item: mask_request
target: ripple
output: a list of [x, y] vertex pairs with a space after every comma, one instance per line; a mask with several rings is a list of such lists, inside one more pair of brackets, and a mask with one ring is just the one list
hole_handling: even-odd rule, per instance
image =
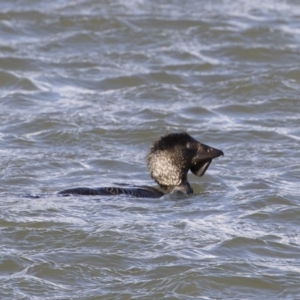
[[[142, 299], [217, 299], [274, 299], [297, 298], [299, 294], [299, 164], [298, 160], [299, 136], [299, 37], [299, 4], [250, 1], [190, 2], [183, 3], [154, 1], [98, 2], [92, 0], [68, 1], [55, 0], [48, 3], [36, 0], [20, 7], [9, 1], [0, 3], [0, 85], [2, 89], [0, 120], [1, 201], [0, 206], [1, 272], [1, 298], [94, 299], [137, 298]], [[122, 197], [59, 197], [56, 192], [74, 186], [102, 186], [120, 183], [156, 186], [146, 170], [145, 157], [151, 144], [160, 136], [173, 131], [186, 131], [202, 142], [223, 149], [225, 156], [213, 162], [204, 177], [188, 176], [196, 194], [186, 198], [138, 199]]]
[[2, 87], [2, 89], [19, 89], [23, 90], [28, 91], [36, 90], [37, 88], [34, 84], [34, 83], [29, 80], [29, 79], [16, 76], [10, 73], [1, 71], [3, 72], [0, 72], [0, 83], [1, 81], [0, 87]]

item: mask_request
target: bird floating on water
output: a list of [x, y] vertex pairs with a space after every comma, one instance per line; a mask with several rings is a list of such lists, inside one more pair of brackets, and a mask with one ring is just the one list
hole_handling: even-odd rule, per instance
[[83, 187], [67, 189], [58, 193], [62, 195], [114, 195], [125, 194], [133, 197], [148, 198], [158, 198], [174, 191], [179, 191], [185, 194], [189, 195], [193, 193], [193, 189], [188, 181], [187, 176], [189, 170], [194, 174], [199, 177], [204, 175], [213, 159], [225, 154], [222, 151], [199, 142], [183, 131], [182, 133], [173, 133], [163, 136], [152, 145], [146, 158], [147, 166], [151, 176], [160, 187], [156, 188], [147, 186], [131, 186], [109, 187], [91, 188]]

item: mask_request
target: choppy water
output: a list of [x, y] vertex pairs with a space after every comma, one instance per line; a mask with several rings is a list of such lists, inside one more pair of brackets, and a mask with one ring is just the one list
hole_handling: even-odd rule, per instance
[[[300, 299], [300, 202], [299, 198], [300, 82], [300, 4], [296, 1], [158, 1], [136, 1], [54, 0], [50, 2], [6, 0], [0, 2], [0, 163], [1, 167], [0, 250], [0, 299]], [[152, 142], [166, 132], [186, 131], [202, 142], [223, 150], [226, 156], [214, 161], [203, 179], [189, 175], [196, 194], [184, 200], [153, 199], [135, 199], [123, 197], [58, 197], [55, 193], [63, 189], [80, 186], [100, 187], [119, 182], [153, 185], [146, 169], [144, 158]], [[26, 199], [28, 193], [49, 195], [41, 199]]]

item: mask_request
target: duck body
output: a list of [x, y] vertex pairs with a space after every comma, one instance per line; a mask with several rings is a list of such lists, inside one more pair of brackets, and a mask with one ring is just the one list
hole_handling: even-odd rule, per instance
[[106, 196], [119, 195], [123, 194], [126, 195], [133, 197], [144, 198], [159, 198], [166, 194], [158, 189], [151, 187], [138, 187], [132, 186], [134, 187], [111, 187], [91, 188], [81, 187], [77, 188], [69, 189], [57, 193], [65, 196], [70, 195], [82, 195], [91, 196], [102, 195]]
[[189, 195], [193, 193], [193, 190], [187, 179], [187, 175], [189, 170], [194, 174], [199, 177], [203, 176], [214, 158], [224, 155], [222, 151], [199, 142], [184, 132], [174, 133], [163, 136], [158, 141], [154, 142], [146, 158], [147, 166], [151, 176], [159, 186], [159, 188], [144, 186], [133, 186], [89, 188], [84, 187], [67, 189], [58, 193], [62, 195], [86, 195], [90, 196], [101, 195], [118, 195], [123, 194], [134, 197], [145, 198], [158, 198], [174, 191], [179, 191]]

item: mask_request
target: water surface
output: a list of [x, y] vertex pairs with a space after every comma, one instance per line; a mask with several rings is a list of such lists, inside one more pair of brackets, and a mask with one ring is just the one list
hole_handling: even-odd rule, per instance
[[[295, 1], [166, 1], [100, 1], [90, 0], [18, 1], [1, 1], [0, 8], [0, 88], [1, 92], [0, 129], [1, 198], [0, 219], [1, 256], [0, 267], [1, 299], [297, 299], [300, 293], [299, 185], [300, 91], [300, 50], [299, 27], [300, 5]], [[104, 197], [59, 197], [55, 194], [62, 189], [80, 186], [99, 187], [119, 182], [154, 186], [145, 165], [145, 157], [152, 142], [167, 132], [186, 131], [199, 141], [223, 150], [226, 156], [214, 160], [204, 178], [188, 177], [195, 191], [194, 196], [184, 199], [135, 199], [122, 196]], [[27, 199], [26, 194], [46, 194], [42, 199]]]

